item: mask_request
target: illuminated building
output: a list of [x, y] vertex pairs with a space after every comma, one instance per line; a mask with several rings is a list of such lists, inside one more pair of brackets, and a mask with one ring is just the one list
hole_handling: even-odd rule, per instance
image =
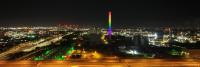
[[111, 26], [112, 28], [111, 24], [112, 26], [111, 22], [112, 24], [111, 20], [112, 16], [112, 12], [110, 11], [109, 10], [108, 17], [109, 15], [108, 20], [108, 29], [107, 33], [110, 37], [112, 34], [112, 29]]
[[[112, 34], [111, 21], [111, 14], [112, 16], [111, 11], [109, 11], [108, 14], [108, 29], [106, 34], [107, 34], [110, 38]], [[102, 37], [101, 35], [101, 40], [105, 43], [103, 44], [108, 44], [108, 42], [105, 38], [106, 35], [103, 33]]]

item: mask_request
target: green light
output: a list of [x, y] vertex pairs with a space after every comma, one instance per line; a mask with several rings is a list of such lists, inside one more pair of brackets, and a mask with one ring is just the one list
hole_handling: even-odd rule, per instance
[[171, 55], [179, 55], [178, 51], [177, 51], [173, 49], [171, 52]]
[[74, 49], [74, 47], [71, 47], [70, 49], [65, 52], [67, 53], [65, 54], [70, 55]]
[[74, 50], [74, 47], [71, 47], [70, 50]]
[[52, 51], [50, 50], [48, 50], [43, 54], [47, 55]]
[[34, 60], [37, 61], [44, 60], [44, 57], [43, 59], [40, 55], [39, 57], [35, 57]]
[[65, 54], [69, 55], [73, 52], [70, 50], [69, 50], [65, 52], [67, 53]]
[[58, 60], [64, 60], [66, 58], [63, 56], [56, 56], [55, 59]]

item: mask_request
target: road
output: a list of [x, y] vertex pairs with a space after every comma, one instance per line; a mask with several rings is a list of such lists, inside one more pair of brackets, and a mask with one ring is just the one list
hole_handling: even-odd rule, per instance
[[120, 61], [116, 59], [113, 59], [109, 60], [82, 60], [76, 61], [78, 60], [71, 62], [73, 61], [58, 61], [54, 60], [44, 61], [0, 61], [0, 67], [14, 67], [12, 66], [19, 67], [183, 67], [181, 66], [186, 67], [199, 67], [200, 65], [200, 60], [194, 59], [121, 59]]
[[[55, 36], [51, 37], [51, 39], [47, 41], [43, 40], [44, 39], [40, 40], [39, 40], [35, 42], [28, 42], [20, 44], [17, 46], [15, 46], [8, 50], [4, 52], [0, 53], [0, 60], [4, 60], [8, 59], [8, 55], [23, 51], [30, 51], [36, 48], [36, 47], [40, 47], [48, 45], [52, 43], [52, 42], [56, 42], [60, 40], [61, 40], [62, 36]], [[47, 39], [49, 39], [48, 37]]]
[[[44, 59], [44, 60], [49, 59], [54, 59], [55, 55], [55, 54], [63, 52], [62, 51], [62, 50], [66, 51], [62, 48], [67, 48], [66, 45], [59, 45], [61, 44], [55, 46], [54, 44], [54, 47], [50, 47], [48, 50], [48, 48], [44, 48], [38, 49], [32, 52], [18, 58], [15, 60], [32, 60], [37, 57], [40, 57]], [[37, 45], [28, 49], [25, 49], [25, 51], [29, 51], [28, 52], [35, 49], [37, 47], [41, 47], [51, 44], [51, 42], [55, 42], [60, 43], [56, 41], [62, 40], [60, 39], [65, 36], [69, 36], [72, 34], [68, 34], [61, 37], [58, 37], [50, 40], [46, 42], [40, 43], [40, 45]], [[38, 54], [39, 51], [40, 54]]]

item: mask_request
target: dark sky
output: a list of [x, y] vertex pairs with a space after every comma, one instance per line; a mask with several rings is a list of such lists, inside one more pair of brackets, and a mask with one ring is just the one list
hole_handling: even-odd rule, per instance
[[4, 1], [0, 1], [0, 24], [1, 26], [12, 25], [10, 26], [19, 25], [55, 25], [60, 23], [71, 24], [89, 24], [106, 25], [107, 23], [107, 13], [110, 9], [113, 13], [112, 24], [117, 27], [118, 26], [123, 26], [121, 25], [130, 26], [139, 26], [137, 25], [146, 26], [192, 26], [196, 25], [196, 26], [200, 24], [200, 5], [198, 1], [186, 0], [188, 1], [182, 0], [8, 0]]

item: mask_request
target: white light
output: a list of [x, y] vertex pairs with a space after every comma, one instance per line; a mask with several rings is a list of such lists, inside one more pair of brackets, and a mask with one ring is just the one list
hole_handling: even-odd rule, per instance
[[126, 53], [134, 55], [139, 54], [136, 50], [130, 50], [126, 52]]
[[133, 53], [134, 54], [138, 54], [138, 52], [134, 50]]
[[157, 33], [153, 33], [155, 34], [150, 34], [146, 35], [149, 37], [153, 37], [155, 39], [159, 38], [158, 37]]

